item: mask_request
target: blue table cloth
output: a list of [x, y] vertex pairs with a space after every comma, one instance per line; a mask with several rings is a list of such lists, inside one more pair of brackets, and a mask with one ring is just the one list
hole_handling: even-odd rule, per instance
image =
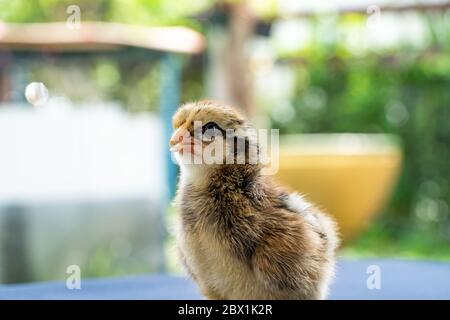
[[[329, 299], [450, 299], [450, 264], [441, 262], [410, 261], [402, 260], [368, 260], [340, 261], [337, 267], [337, 274], [330, 291]], [[168, 275], [146, 275], [117, 278], [106, 278], [81, 280], [81, 290], [68, 290], [64, 281], [54, 282], [8, 285], [0, 285], [0, 299], [202, 299], [195, 284], [191, 281], [183, 277]], [[379, 277], [379, 282], [373, 281], [374, 271]]]

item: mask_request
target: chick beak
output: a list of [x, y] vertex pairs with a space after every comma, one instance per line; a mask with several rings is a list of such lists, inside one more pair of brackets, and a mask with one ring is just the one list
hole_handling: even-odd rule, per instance
[[189, 131], [183, 128], [180, 128], [176, 129], [171, 138], [169, 142], [170, 147], [170, 151], [175, 152], [181, 152], [186, 151], [190, 152], [193, 147], [190, 136]]
[[170, 139], [169, 144], [171, 152], [172, 151], [178, 151], [179, 147], [179, 143], [182, 141], [183, 137], [182, 130], [181, 128], [177, 128], [174, 132]]

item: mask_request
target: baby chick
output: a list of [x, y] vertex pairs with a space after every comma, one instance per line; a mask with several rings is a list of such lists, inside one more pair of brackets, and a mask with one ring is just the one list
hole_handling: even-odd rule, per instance
[[[183, 104], [173, 116], [174, 133], [169, 143], [180, 164], [180, 179], [175, 203], [179, 212], [179, 229], [177, 233], [177, 243], [181, 260], [190, 275], [197, 283], [202, 293], [209, 299], [322, 299], [326, 297], [328, 286], [334, 272], [335, 252], [339, 242], [334, 221], [299, 195], [277, 185], [269, 176], [261, 174], [262, 164], [252, 162], [246, 154], [239, 163], [238, 158], [249, 151], [252, 146], [259, 152], [256, 138], [248, 133], [251, 127], [247, 119], [234, 108], [211, 101]], [[211, 148], [212, 144], [216, 144], [215, 159], [222, 157], [222, 162], [206, 161], [204, 152]]]

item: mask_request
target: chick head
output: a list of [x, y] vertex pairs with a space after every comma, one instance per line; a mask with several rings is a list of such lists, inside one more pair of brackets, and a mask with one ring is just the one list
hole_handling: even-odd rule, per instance
[[255, 135], [248, 121], [244, 115], [235, 108], [230, 106], [209, 100], [205, 100], [197, 102], [187, 103], [181, 106], [176, 112], [173, 117], [173, 126], [174, 132], [169, 143], [171, 151], [175, 152], [179, 163], [184, 164], [215, 165], [236, 164], [248, 163], [253, 155], [257, 157], [258, 152]]

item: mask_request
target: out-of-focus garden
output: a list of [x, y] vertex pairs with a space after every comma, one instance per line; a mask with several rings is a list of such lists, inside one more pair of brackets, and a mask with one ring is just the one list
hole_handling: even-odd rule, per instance
[[[281, 135], [343, 133], [386, 134], [401, 151], [401, 170], [398, 177], [393, 173], [392, 192], [380, 197], [380, 207], [374, 206], [378, 214], [362, 231], [349, 238], [341, 254], [353, 257], [368, 256], [388, 256], [450, 260], [450, 3], [446, 1], [381, 1], [375, 3], [364, 1], [331, 1], [327, 4], [316, 1], [273, 0], [257, 1], [228, 1], [98, 0], [57, 1], [53, 0], [0, 0], [0, 21], [6, 23], [66, 22], [68, 6], [76, 4], [81, 10], [81, 29], [84, 21], [99, 21], [152, 26], [185, 26], [204, 34], [207, 48], [199, 54], [182, 57], [181, 102], [211, 97], [236, 103], [247, 111], [259, 127], [279, 128]], [[102, 57], [97, 59], [60, 62], [51, 59], [44, 65], [39, 61], [29, 61], [30, 78], [44, 83], [51, 91], [78, 103], [105, 101], [116, 103], [124, 110], [133, 114], [158, 113], [161, 97], [160, 82], [164, 69], [156, 63], [128, 60], [121, 63], [114, 58]], [[123, 269], [111, 265], [109, 249], [93, 254], [88, 276], [148, 271], [138, 261], [133, 268]], [[126, 252], [117, 261], [125, 260], [133, 250], [128, 242], [122, 238], [113, 244], [113, 252]], [[343, 197], [344, 207], [362, 196], [356, 194]], [[362, 184], [357, 186], [369, 199], [371, 188]], [[331, 196], [347, 183], [344, 175]], [[16, 93], [3, 91], [4, 102]], [[169, 261], [169, 269], [174, 269], [173, 261]]]

